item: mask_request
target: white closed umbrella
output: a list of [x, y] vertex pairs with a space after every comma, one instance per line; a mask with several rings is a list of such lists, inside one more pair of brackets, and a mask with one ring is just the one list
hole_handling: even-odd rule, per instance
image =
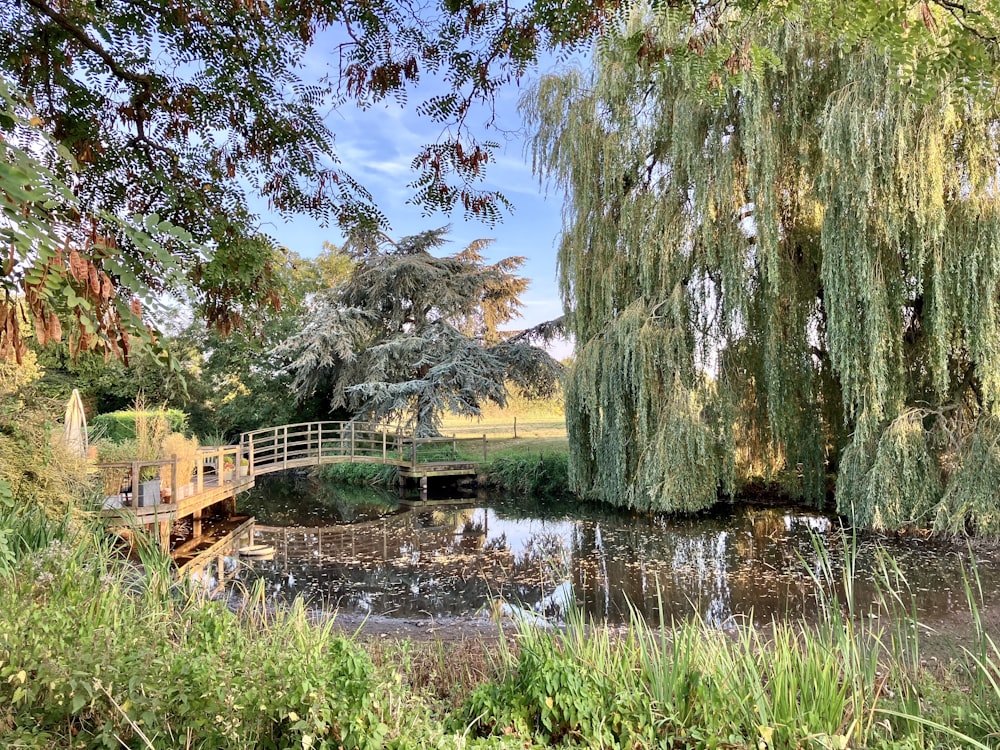
[[88, 441], [87, 424], [83, 404], [78, 390], [74, 389], [68, 402], [65, 414], [63, 439], [66, 446], [69, 450], [83, 457], [87, 456]]

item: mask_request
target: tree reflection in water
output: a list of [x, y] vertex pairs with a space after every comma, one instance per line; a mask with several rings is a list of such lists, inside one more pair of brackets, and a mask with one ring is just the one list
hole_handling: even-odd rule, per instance
[[[630, 607], [651, 623], [695, 615], [720, 628], [747, 618], [761, 624], [774, 618], [810, 616], [816, 609], [812, 571], [820, 566], [812, 536], [824, 545], [835, 564], [841, 564], [847, 542], [836, 518], [801, 509], [730, 507], [691, 519], [647, 516], [579, 505], [542, 507], [495, 498], [478, 498], [473, 506], [407, 510], [396, 506], [383, 496], [365, 501], [354, 487], [350, 502], [331, 500], [331, 487], [304, 497], [301, 480], [293, 491], [280, 480], [265, 483], [243, 509], [258, 516], [258, 540], [277, 548], [274, 561], [256, 563], [244, 576], [262, 576], [274, 597], [304, 596], [313, 605], [394, 617], [473, 617], [500, 598], [557, 620], [574, 601], [589, 617], [614, 623], [628, 620]], [[856, 595], [859, 612], [874, 607], [878, 548], [883, 545], [902, 567], [924, 621], [947, 617], [966, 609], [960, 562], [969, 554], [961, 548], [921, 539], [858, 537]], [[997, 554], [980, 554], [979, 572], [987, 598], [997, 599], [1000, 565]]]

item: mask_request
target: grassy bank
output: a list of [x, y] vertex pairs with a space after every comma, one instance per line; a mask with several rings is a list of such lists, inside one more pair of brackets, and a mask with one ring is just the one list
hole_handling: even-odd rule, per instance
[[[794, 623], [722, 632], [694, 620], [655, 630], [636, 622], [626, 633], [572, 621], [565, 630], [522, 629], [511, 643], [504, 638], [470, 644], [364, 642], [342, 635], [328, 622], [318, 624], [299, 606], [275, 612], [257, 592], [235, 613], [173, 584], [166, 561], [151, 547], [143, 551], [143, 571], [89, 529], [31, 519], [32, 535], [14, 512], [3, 513], [0, 527], [19, 536], [0, 569], [0, 746], [44, 748], [281, 748], [540, 747], [793, 749], [870, 747], [891, 750], [997, 747], [1000, 729], [1000, 651], [984, 632], [964, 657], [933, 670], [923, 666], [917, 629], [904, 617], [905, 599], [889, 588], [882, 619], [852, 618], [849, 602], [825, 602], [827, 616], [811, 627]], [[881, 631], [877, 622], [898, 623]]]
[[[539, 496], [563, 496], [569, 494], [568, 477], [568, 446], [566, 436], [541, 437], [504, 437], [488, 438], [485, 463], [480, 441], [458, 439], [454, 445], [449, 442], [420, 446], [417, 458], [422, 461], [481, 461], [480, 471], [489, 487], [509, 494]], [[332, 464], [320, 468], [319, 473], [322, 479], [356, 485], [367, 485], [385, 487], [395, 486], [398, 476], [396, 467], [373, 464]]]

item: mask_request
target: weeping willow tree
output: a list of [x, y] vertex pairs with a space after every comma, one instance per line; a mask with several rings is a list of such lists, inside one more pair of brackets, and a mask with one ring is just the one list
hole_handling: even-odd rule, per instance
[[[995, 487], [1000, 460], [997, 421], [1000, 386], [1000, 231], [998, 122], [967, 89], [943, 87], [934, 99], [910, 95], [887, 58], [863, 46], [847, 51], [799, 23], [753, 29], [737, 14], [711, 26], [660, 5], [632, 10], [598, 45], [592, 73], [572, 71], [543, 79], [523, 104], [532, 129], [535, 169], [566, 192], [560, 259], [562, 293], [578, 354], [565, 387], [573, 483], [580, 493], [635, 508], [686, 511], [707, 507], [753, 480], [780, 481], [791, 493], [821, 504], [835, 475], [838, 509], [870, 526], [935, 525], [942, 529], [1000, 533]], [[732, 72], [705, 91], [706, 68]], [[744, 40], [735, 52], [727, 38]]]

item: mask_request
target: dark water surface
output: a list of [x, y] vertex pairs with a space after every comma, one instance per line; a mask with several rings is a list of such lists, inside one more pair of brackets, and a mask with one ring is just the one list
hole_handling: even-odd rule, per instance
[[[828, 556], [839, 582], [847, 548], [855, 547], [854, 595], [858, 611], [873, 617], [886, 617], [876, 604], [878, 590], [893, 589], [909, 607], [911, 593], [922, 623], [945, 623], [968, 612], [963, 571], [969, 571], [971, 554], [964, 546], [924, 539], [844, 534], [836, 517], [794, 507], [727, 507], [693, 518], [639, 515], [591, 506], [561, 503], [547, 505], [480, 495], [462, 505], [407, 509], [396, 498], [367, 489], [321, 484], [302, 477], [279, 476], [260, 481], [257, 489], [240, 498], [240, 510], [258, 517], [257, 541], [275, 546], [275, 560], [254, 563], [243, 576], [263, 578], [274, 598], [306, 597], [311, 606], [392, 618], [473, 618], [501, 608], [516, 607], [558, 622], [571, 601], [595, 619], [616, 623], [628, 620], [631, 607], [651, 623], [696, 614], [715, 626], [747, 620], [763, 623], [775, 618], [810, 616], [817, 610], [816, 579], [824, 580], [822, 557]], [[987, 606], [1000, 605], [1000, 554], [993, 550], [975, 553], [978, 580]]]

